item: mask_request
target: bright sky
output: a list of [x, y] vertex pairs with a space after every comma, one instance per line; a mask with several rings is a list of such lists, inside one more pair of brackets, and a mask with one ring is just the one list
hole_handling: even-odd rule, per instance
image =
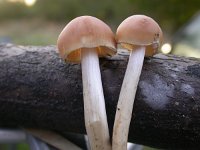
[[8, 0], [6, 1], [13, 2], [22, 2], [26, 4], [28, 6], [33, 6], [35, 4], [36, 0]]

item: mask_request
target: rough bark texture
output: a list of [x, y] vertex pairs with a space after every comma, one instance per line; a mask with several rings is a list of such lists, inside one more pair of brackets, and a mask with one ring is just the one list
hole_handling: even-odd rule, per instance
[[[76, 64], [64, 63], [59, 57], [55, 46], [40, 47], [30, 46], [19, 46], [9, 44], [5, 45], [0, 45], [0, 127], [27, 127], [42, 128], [66, 132], [85, 133], [83, 106], [82, 86], [80, 64]], [[200, 149], [200, 60], [196, 59], [179, 57], [170, 55], [158, 55], [152, 58], [146, 58], [144, 64], [136, 96], [129, 136], [129, 141], [159, 148], [180, 149]], [[127, 57], [122, 57], [118, 56], [113, 58], [101, 59], [100, 62], [109, 126], [111, 132], [114, 120], [115, 110], [123, 78], [127, 63]]]

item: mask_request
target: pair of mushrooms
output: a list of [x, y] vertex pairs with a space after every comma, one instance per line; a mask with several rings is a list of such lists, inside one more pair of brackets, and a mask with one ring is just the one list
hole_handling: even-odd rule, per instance
[[[77, 63], [81, 61], [82, 73], [84, 108], [85, 124], [88, 137], [90, 144], [92, 150], [126, 150], [127, 148], [128, 132], [132, 114], [133, 105], [139, 79], [143, 64], [144, 56], [152, 56], [157, 50], [162, 36], [162, 32], [159, 26], [152, 18], [142, 15], [134, 15], [124, 20], [119, 26], [116, 33], [116, 39], [110, 28], [102, 21], [94, 17], [88, 16], [84, 16], [78, 17], [71, 21], [63, 30], [59, 36], [57, 43], [60, 55], [64, 60]], [[99, 61], [98, 57], [111, 56], [117, 53], [116, 46], [117, 44], [130, 51], [130, 55], [128, 65], [122, 85], [116, 112], [113, 134], [112, 147], [111, 147], [106, 111], [99, 65]]]

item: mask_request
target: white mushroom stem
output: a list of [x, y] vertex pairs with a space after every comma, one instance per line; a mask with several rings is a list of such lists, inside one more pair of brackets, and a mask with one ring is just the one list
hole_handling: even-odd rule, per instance
[[130, 55], [129, 60], [124, 79], [122, 85], [117, 106], [115, 119], [113, 132], [112, 149], [115, 150], [126, 150], [127, 148], [127, 144], [129, 129], [129, 127], [132, 115], [132, 111], [137, 87], [143, 64], [145, 52], [145, 47], [138, 47], [138, 48], [131, 52]]
[[85, 122], [86, 129], [88, 136], [89, 142], [92, 150], [111, 150], [111, 147], [107, 120], [104, 97], [101, 78], [99, 64], [99, 60], [98, 55], [96, 49], [82, 49], [81, 54], [82, 77], [83, 85], [84, 104]]
[[60, 135], [52, 131], [45, 130], [33, 129], [25, 129], [25, 131], [40, 139], [45, 142], [51, 145], [60, 150], [72, 149], [75, 150], [81, 150], [81, 148], [74, 144], [69, 141]]

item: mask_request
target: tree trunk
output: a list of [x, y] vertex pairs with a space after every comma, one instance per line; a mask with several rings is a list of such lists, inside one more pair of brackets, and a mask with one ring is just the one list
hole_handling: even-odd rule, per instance
[[[0, 127], [27, 127], [42, 128], [64, 132], [85, 133], [82, 87], [80, 64], [72, 64], [63, 62], [59, 57], [55, 46], [38, 47], [34, 46], [19, 46], [9, 44], [5, 45], [0, 45]], [[152, 58], [145, 58], [144, 64], [135, 100], [130, 128], [129, 141], [159, 148], [182, 149], [200, 149], [200, 60], [169, 55], [163, 55], [159, 54]], [[112, 58], [100, 59], [100, 65], [108, 118], [109, 127], [111, 133], [114, 120], [117, 102], [126, 67], [127, 63], [127, 56], [118, 56]]]

